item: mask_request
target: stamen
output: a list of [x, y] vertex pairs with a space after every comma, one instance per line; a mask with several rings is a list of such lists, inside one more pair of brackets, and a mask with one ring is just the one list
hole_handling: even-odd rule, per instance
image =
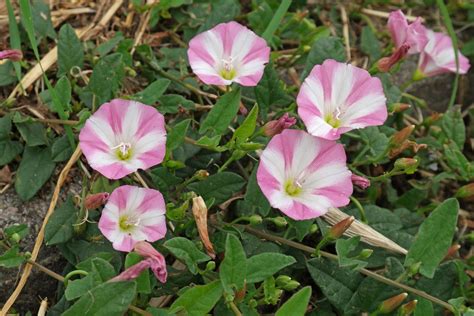
[[233, 58], [231, 56], [227, 59], [223, 59], [221, 60], [222, 64], [222, 69], [221, 67], [220, 73], [221, 77], [227, 80], [232, 80], [236, 75], [236, 71], [234, 68], [233, 62]]
[[130, 216], [124, 215], [119, 218], [119, 227], [124, 231], [129, 231], [136, 227], [140, 225], [140, 218], [136, 216]]
[[122, 160], [126, 160], [130, 158], [131, 156], [131, 149], [132, 145], [130, 143], [126, 143], [122, 142], [118, 145], [110, 148], [113, 150], [117, 150], [116, 155]]

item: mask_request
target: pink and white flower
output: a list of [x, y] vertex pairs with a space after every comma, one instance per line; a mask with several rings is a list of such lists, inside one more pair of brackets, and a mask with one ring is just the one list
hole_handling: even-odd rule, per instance
[[382, 125], [387, 117], [386, 99], [380, 79], [371, 76], [366, 70], [347, 64], [338, 62], [334, 60], [327, 60], [321, 65], [316, 65], [304, 82], [297, 97], [298, 113], [310, 134], [330, 140], [339, 139], [340, 135], [353, 129], [362, 128], [369, 126]]
[[0, 60], [4, 59], [8, 59], [12, 61], [20, 61], [23, 57], [22, 51], [20, 50], [15, 49], [12, 49], [8, 50], [0, 51]]
[[[428, 30], [427, 33], [429, 41], [420, 56], [418, 67], [414, 79], [421, 79], [425, 77], [434, 76], [443, 73], [456, 72], [455, 55], [451, 39], [448, 35], [430, 30]], [[458, 51], [459, 69], [459, 74], [466, 74], [470, 67], [469, 60]]]
[[189, 44], [188, 56], [191, 67], [194, 73], [206, 84], [223, 85], [229, 85], [234, 82], [236, 82], [244, 86], [253, 86], [257, 85], [263, 74], [265, 65], [269, 60], [270, 49], [265, 40], [257, 35], [246, 27], [234, 21], [226, 23], [222, 23], [209, 30], [199, 34], [192, 39]]
[[426, 45], [428, 41], [426, 33], [426, 28], [422, 24], [421, 18], [418, 17], [415, 21], [409, 24], [405, 16], [401, 10], [397, 10], [390, 13], [388, 21], [388, 27], [390, 32], [396, 48], [398, 49], [404, 45], [409, 45], [408, 54], [413, 54], [420, 53]]
[[91, 167], [109, 179], [119, 179], [140, 169], [147, 169], [162, 162], [166, 151], [166, 134], [164, 118], [155, 108], [138, 102], [119, 99], [115, 99], [107, 103], [103, 104], [86, 122], [79, 135], [80, 146]]
[[125, 185], [119, 187], [112, 192], [103, 210], [99, 223], [99, 229], [106, 238], [113, 243], [114, 249], [127, 252], [131, 251], [139, 241], [145, 241], [153, 242], [164, 237], [166, 233], [166, 220], [165, 215], [166, 209], [164, 200], [162, 194], [156, 190]]
[[353, 190], [351, 179], [351, 174], [346, 165], [346, 156], [343, 146], [333, 141], [315, 137], [303, 131], [287, 129], [273, 137], [262, 154], [257, 172], [257, 181], [263, 193], [273, 207], [279, 209], [288, 216], [296, 220], [303, 220], [318, 217], [326, 213], [330, 207], [340, 207], [348, 204]]

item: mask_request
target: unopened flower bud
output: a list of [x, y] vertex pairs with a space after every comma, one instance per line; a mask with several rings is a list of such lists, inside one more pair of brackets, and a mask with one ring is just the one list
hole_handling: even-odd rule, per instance
[[248, 306], [255, 309], [258, 305], [258, 304], [257, 300], [253, 299], [250, 299], [248, 303]]
[[359, 259], [363, 259], [361, 260], [367, 259], [372, 255], [373, 251], [372, 249], [363, 249], [359, 254], [357, 257]]
[[279, 227], [283, 227], [287, 226], [288, 222], [287, 221], [284, 217], [279, 216], [271, 219], [276, 226]]
[[86, 196], [84, 203], [84, 207], [87, 209], [95, 209], [105, 204], [109, 197], [109, 193], [105, 192], [104, 192], [93, 194]]
[[454, 257], [457, 252], [461, 247], [459, 244], [453, 244], [448, 250], [444, 259], [448, 259]]
[[206, 269], [204, 270], [209, 271], [214, 271], [216, 267], [216, 265], [215, 261], [209, 261], [206, 265]]
[[317, 232], [319, 228], [318, 228], [317, 224], [313, 224], [310, 226], [309, 233], [312, 234], [313, 234]]
[[351, 177], [351, 178], [353, 185], [354, 185], [364, 190], [370, 186], [370, 180], [364, 177], [353, 174]]
[[262, 223], [263, 220], [261, 216], [259, 215], [253, 215], [249, 217], [248, 220], [251, 225], [257, 225], [261, 223]]
[[405, 300], [408, 295], [407, 293], [402, 293], [400, 294], [392, 297], [382, 302], [378, 310], [380, 313], [385, 314], [389, 313], [393, 311], [400, 306], [403, 301]]
[[421, 266], [421, 262], [416, 262], [418, 263], [412, 264], [412, 265], [408, 267], [408, 274], [409, 276], [413, 276], [413, 275], [417, 274]]
[[391, 137], [390, 144], [393, 147], [397, 147], [403, 144], [409, 137], [412, 133], [415, 128], [415, 125], [410, 125], [397, 132]]
[[17, 243], [21, 240], [21, 236], [17, 233], [13, 233], [10, 237], [10, 240], [16, 243]]
[[413, 313], [416, 307], [418, 301], [417, 300], [413, 300], [401, 306], [399, 315], [402, 316], [407, 316]]
[[192, 199], [193, 204], [192, 205], [192, 210], [198, 231], [200, 238], [203, 243], [207, 253], [211, 258], [215, 259], [216, 256], [215, 253], [212, 242], [210, 241], [207, 224], [207, 219], [208, 209], [202, 197], [199, 196]]
[[474, 182], [473, 182], [459, 188], [457, 191], [455, 196], [458, 198], [465, 199], [469, 201], [472, 200], [474, 200]]
[[412, 79], [414, 81], [418, 81], [423, 79], [427, 77], [426, 76], [420, 69], [417, 69], [414, 73]]
[[239, 111], [241, 115], [245, 115], [244, 116], [248, 114], [248, 110], [247, 109], [241, 101], [239, 108]]
[[167, 278], [167, 274], [166, 263], [164, 256], [160, 253], [149, 243], [144, 241], [139, 241], [141, 242], [136, 243], [134, 247], [134, 251], [141, 256], [146, 259], [149, 263], [148, 267], [150, 267], [154, 273], [156, 277], [161, 283], [165, 283]]
[[377, 67], [380, 72], [387, 72], [397, 63], [406, 56], [410, 47], [408, 44], [404, 44], [398, 48], [390, 57], [385, 57], [380, 59], [377, 64]]
[[207, 178], [208, 176], [209, 178], [209, 172], [205, 170], [199, 170], [197, 171], [196, 172], [194, 176], [197, 178], [195, 179], [202, 180], [203, 180]]
[[296, 118], [289, 117], [289, 113], [285, 113], [284, 115], [277, 120], [274, 120], [270, 121], [263, 126], [263, 131], [264, 135], [271, 137], [281, 133], [284, 129], [288, 129], [296, 123]]
[[328, 235], [330, 239], [337, 239], [342, 236], [345, 231], [349, 228], [354, 221], [355, 220], [354, 216], [350, 216], [339, 222], [330, 228]]
[[300, 285], [300, 283], [298, 281], [292, 280], [290, 281], [284, 286], [282, 288], [287, 291], [292, 291], [299, 287]]
[[389, 112], [392, 113], [399, 113], [404, 111], [412, 107], [410, 106], [412, 105], [405, 103], [394, 103], [390, 105], [389, 106]]
[[413, 158], [400, 158], [395, 161], [394, 165], [395, 169], [402, 171], [405, 171], [406, 174], [413, 174], [418, 166], [419, 162], [417, 159]]
[[8, 59], [12, 61], [20, 61], [23, 57], [23, 55], [21, 51], [16, 49], [12, 49], [8, 50], [0, 51], [0, 60], [3, 59]]
[[275, 280], [275, 284], [279, 287], [284, 287], [287, 283], [291, 281], [293, 279], [289, 276], [285, 275], [279, 275]]

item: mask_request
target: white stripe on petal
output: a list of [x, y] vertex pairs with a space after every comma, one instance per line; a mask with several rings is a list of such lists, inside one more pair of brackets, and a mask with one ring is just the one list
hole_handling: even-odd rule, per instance
[[138, 217], [139, 213], [137, 211], [138, 208], [144, 200], [146, 193], [145, 189], [134, 187], [134, 188], [130, 190], [130, 194], [126, 197], [127, 201], [126, 202], [126, 207], [127, 213], [133, 216], [137, 215]]
[[324, 91], [321, 82], [314, 77], [309, 76], [305, 80], [302, 87], [302, 90], [310, 100], [313, 105], [318, 108], [323, 117], [326, 114], [325, 109], [325, 104]]
[[122, 119], [122, 134], [119, 141], [122, 142], [129, 143], [133, 144], [136, 140], [135, 134], [137, 133], [139, 127], [138, 125], [140, 121], [141, 113], [141, 105], [134, 101], [128, 101], [130, 102], [128, 106], [125, 114]]
[[263, 153], [261, 157], [261, 163], [270, 174], [273, 175], [278, 182], [282, 183], [286, 180], [285, 173], [285, 162], [284, 158], [283, 153], [267, 147]]
[[92, 129], [92, 130], [97, 136], [101, 141], [103, 141], [106, 145], [110, 147], [114, 146], [114, 145], [116, 141], [116, 137], [109, 123], [103, 120], [96, 116], [92, 116], [88, 119], [87, 123], [88, 127]]
[[333, 75], [331, 83], [331, 104], [334, 108], [344, 106], [346, 101], [352, 90], [353, 86], [354, 76], [352, 66], [341, 63], [338, 63]]
[[250, 51], [256, 38], [251, 31], [246, 28], [242, 28], [235, 38], [232, 46], [231, 55], [237, 64], [242, 64], [242, 61], [247, 55]]
[[90, 156], [88, 159], [89, 163], [95, 168], [99, 167], [108, 166], [114, 163], [119, 162], [123, 162], [113, 153], [113, 149], [109, 152], [104, 152], [96, 151], [92, 154]]
[[142, 154], [154, 149], [156, 149], [166, 141], [166, 139], [164, 135], [158, 131], [154, 131], [152, 132], [147, 134], [136, 140], [136, 143], [134, 144], [133, 153], [134, 158], [139, 156]]
[[219, 34], [215, 34], [217, 33], [211, 29], [210, 31], [203, 33], [203, 40], [210, 56], [212, 57], [215, 63], [215, 67], [217, 68], [223, 57], [224, 50], [223, 43], [223, 39], [220, 38]]
[[349, 126], [357, 128], [357, 126], [352, 124], [352, 120], [353, 121], [357, 119], [368, 115], [378, 110], [381, 106], [385, 107], [385, 103], [386, 97], [382, 94], [370, 94], [361, 98], [349, 107], [347, 109], [342, 118], [342, 126]]
[[319, 143], [315, 140], [314, 136], [312, 136], [306, 133], [299, 133], [297, 142], [294, 146], [294, 150], [293, 154], [292, 163], [289, 176], [292, 177], [297, 177], [302, 175], [302, 174], [316, 157], [320, 149]]
[[303, 187], [307, 190], [312, 191], [315, 189], [328, 187], [343, 182], [348, 176], [349, 171], [348, 171], [345, 163], [331, 163], [327, 164], [316, 170], [306, 177]]
[[332, 206], [330, 200], [324, 196], [311, 194], [310, 192], [306, 192], [294, 198], [295, 201], [303, 204], [309, 208], [313, 210], [324, 211], [328, 209], [328, 208]]
[[271, 196], [269, 200], [274, 208], [285, 209], [286, 209], [290, 208], [293, 204], [293, 199], [287, 195], [287, 194], [282, 191], [274, 191]]

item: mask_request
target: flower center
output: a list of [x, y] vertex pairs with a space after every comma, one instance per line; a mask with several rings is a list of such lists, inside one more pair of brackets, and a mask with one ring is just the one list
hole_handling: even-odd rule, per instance
[[302, 185], [296, 180], [289, 179], [285, 182], [284, 187], [284, 189], [287, 194], [292, 197], [297, 196], [302, 193]]
[[325, 121], [334, 128], [337, 128], [341, 126], [341, 117], [343, 113], [340, 108], [339, 106], [332, 112], [334, 113], [329, 113], [325, 115]]
[[221, 77], [227, 80], [231, 80], [236, 77], [236, 72], [233, 65], [233, 59], [234, 58], [230, 57], [227, 59], [222, 59], [222, 68], [220, 71], [220, 73]]
[[126, 143], [122, 142], [120, 144], [111, 148], [112, 150], [116, 150], [115, 153], [120, 160], [128, 160], [131, 158], [132, 154], [132, 147], [130, 143]]
[[119, 226], [122, 231], [129, 232], [131, 231], [140, 224], [140, 218], [136, 217], [137, 216], [121, 215], [119, 219]]

